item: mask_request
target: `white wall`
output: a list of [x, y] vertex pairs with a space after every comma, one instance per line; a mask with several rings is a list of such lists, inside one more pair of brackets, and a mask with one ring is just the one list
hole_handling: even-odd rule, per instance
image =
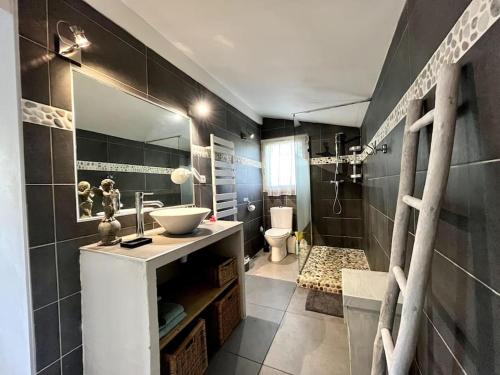
[[24, 184], [22, 133], [19, 108], [20, 98], [17, 21], [17, 0], [0, 0], [0, 146], [0, 195], [1, 199], [0, 222], [0, 374], [17, 375], [26, 375], [34, 373], [32, 326], [27, 229]]

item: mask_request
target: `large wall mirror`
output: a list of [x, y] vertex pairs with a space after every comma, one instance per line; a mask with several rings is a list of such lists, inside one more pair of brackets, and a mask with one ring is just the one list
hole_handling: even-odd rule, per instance
[[135, 192], [151, 192], [155, 194], [147, 199], [161, 201], [165, 207], [194, 204], [193, 183], [192, 177], [182, 184], [174, 184], [171, 179], [172, 172], [178, 168], [191, 169], [191, 122], [189, 118], [126, 92], [114, 86], [91, 77], [74, 68], [72, 72], [76, 155], [76, 168], [79, 221], [102, 217], [103, 213], [101, 186], [104, 180], [112, 180], [119, 193], [119, 207], [115, 216], [135, 213]]

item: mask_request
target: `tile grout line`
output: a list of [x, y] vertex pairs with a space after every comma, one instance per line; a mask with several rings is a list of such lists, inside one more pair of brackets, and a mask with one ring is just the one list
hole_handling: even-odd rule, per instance
[[[61, 358], [58, 358], [58, 359], [50, 363], [49, 364], [38, 371], [37, 370], [36, 374], [40, 374], [44, 371], [52, 366], [58, 362], [60, 362]], [[62, 371], [62, 366], [60, 366], [60, 371]], [[62, 375], [62, 372], [61, 373]]]
[[[56, 199], [55, 195], [54, 178], [54, 162], [53, 141], [53, 137], [52, 130], [50, 130], [50, 142], [51, 164], [52, 186], [52, 198], [53, 222], [54, 240], [55, 242], [54, 249], [56, 276], [57, 299], [58, 321], [58, 326], [59, 348], [59, 359], [63, 358], [62, 357], [61, 316], [60, 297], [60, 289], [59, 270], [58, 257], [57, 234], [57, 229], [56, 212], [55, 203]], [[62, 375], [62, 365], [60, 369]], [[50, 86], [50, 78], [49, 80], [49, 88]]]
[[500, 293], [493, 288], [488, 285], [484, 282], [459, 265], [436, 249], [433, 250], [443, 258], [458, 268], [470, 277], [481, 284], [488, 289], [497, 296], [499, 296], [500, 298]]
[[[494, 159], [483, 160], [458, 163], [450, 166], [451, 169], [456, 168], [461, 168], [469, 166], [473, 166], [493, 163], [500, 162], [500, 159], [496, 158]], [[366, 177], [367, 181], [381, 180], [379, 179], [398, 177], [401, 175], [399, 174], [394, 174], [392, 175], [388, 175], [376, 177], [367, 178]], [[416, 174], [423, 174], [423, 173], [427, 174], [427, 170], [418, 170], [417, 169]]]
[[467, 373], [458, 360], [439, 331], [425, 311], [424, 309], [423, 312], [427, 319], [442, 341], [449, 352], [456, 362], [463, 373], [463, 374], [467, 375]]
[[[445, 255], [440, 251], [438, 249], [434, 248], [433, 250], [446, 260], [451, 263], [469, 276], [475, 280], [480, 283], [494, 293], [495, 295], [500, 296], [500, 292], [499, 292], [480, 279], [478, 278], [469, 271], [464, 268]], [[370, 206], [375, 210], [394, 223], [394, 220], [389, 217], [376, 208], [369, 203]], [[383, 248], [380, 244], [377, 237], [374, 234], [374, 237], [377, 241], [381, 248]], [[409, 229], [409, 234], [415, 237], [415, 233], [412, 233]], [[414, 212], [416, 212], [415, 209]]]
[[76, 295], [81, 293], [81, 290], [75, 292], [61, 298], [57, 297], [57, 300], [51, 302], [40, 307], [38, 307], [33, 311], [38, 311], [61, 301], [63, 301], [72, 297]]
[[272, 346], [279, 331], [282, 327], [283, 321], [284, 323], [285, 316], [289, 307], [294, 294], [297, 288], [297, 286], [295, 285], [292, 293], [285, 309], [284, 312], [283, 316], [279, 324], [278, 328], [273, 336], [273, 337], [264, 357], [261, 368], [263, 366], [266, 359]]

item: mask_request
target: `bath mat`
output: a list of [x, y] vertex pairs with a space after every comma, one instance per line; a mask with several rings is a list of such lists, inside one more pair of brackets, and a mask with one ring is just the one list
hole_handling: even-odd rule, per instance
[[306, 310], [334, 316], [339, 317], [343, 317], [343, 308], [342, 293], [328, 293], [320, 291], [314, 290], [310, 290], [307, 297], [305, 306]]

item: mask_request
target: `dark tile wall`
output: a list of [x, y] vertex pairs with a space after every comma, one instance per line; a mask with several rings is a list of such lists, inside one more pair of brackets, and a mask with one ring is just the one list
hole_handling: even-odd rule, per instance
[[293, 215], [292, 228], [297, 230], [297, 223], [296, 200], [296, 195], [292, 195], [270, 196], [264, 192], [263, 195], [264, 221], [264, 226], [266, 230], [271, 228], [270, 208], [275, 207], [293, 207]]
[[[151, 101], [186, 112], [196, 100], [203, 98], [211, 103], [213, 114], [205, 120], [193, 118], [193, 144], [208, 146], [211, 133], [235, 142], [237, 155], [260, 161], [260, 127], [254, 122], [167, 61], [81, 0], [19, 0], [20, 61], [22, 92], [24, 98], [68, 110], [72, 109], [70, 63], [54, 54], [55, 27], [58, 20], [63, 19], [82, 26], [92, 45], [83, 52], [83, 72], [109, 81]], [[97, 221], [77, 223], [76, 212], [73, 149], [73, 135], [70, 131], [24, 123], [26, 183], [34, 313], [36, 350], [36, 369], [39, 374], [77, 375], [82, 373], [81, 318], [80, 306], [79, 247], [97, 241]], [[263, 238], [259, 230], [263, 221], [261, 209], [250, 213], [244, 210], [243, 198], [248, 197], [262, 208], [262, 181], [260, 169], [244, 165], [237, 166], [238, 219], [244, 221], [246, 254], [254, 254], [263, 246]], [[195, 186], [195, 200], [197, 205], [212, 207], [210, 180], [208, 184]], [[122, 235], [134, 233], [135, 219], [131, 215], [120, 217]], [[203, 174], [210, 175], [209, 159], [193, 158], [193, 163]], [[257, 134], [254, 140], [243, 141], [239, 136], [242, 128]], [[146, 214], [146, 229], [152, 228], [152, 219]]]
[[[351, 182], [350, 175], [352, 171], [352, 166], [343, 163], [339, 167], [339, 179], [344, 180], [339, 189], [339, 198], [343, 208], [340, 215], [334, 214], [332, 208], [335, 195], [334, 185], [329, 182], [334, 178], [335, 165], [310, 165], [312, 226], [311, 224], [311, 232], [314, 245], [321, 245], [354, 248], [361, 249], [363, 244], [363, 230], [362, 189], [361, 184]], [[262, 139], [268, 139], [287, 136], [291, 136], [295, 134], [308, 134], [310, 142], [310, 157], [319, 157], [326, 152], [335, 153], [335, 133], [344, 132], [347, 141], [341, 151], [342, 156], [347, 154], [350, 146], [359, 145], [360, 130], [357, 128], [324, 124], [301, 122], [301, 127], [294, 127], [292, 121], [280, 119], [264, 118], [262, 129]], [[283, 205], [296, 207], [296, 197], [264, 197], [264, 211], [265, 218], [269, 218], [269, 207]], [[271, 222], [266, 220], [266, 226]]]
[[[500, 134], [498, 130], [500, 87], [497, 83], [500, 76], [500, 24], [496, 23], [463, 58], [459, 108], [450, 176], [441, 214], [429, 286], [417, 352], [418, 368], [422, 374], [461, 374], [463, 368], [467, 374], [487, 374], [500, 373], [500, 328], [495, 318], [500, 310], [500, 262], [498, 248], [500, 225], [498, 189], [500, 168]], [[426, 63], [429, 58], [470, 2], [466, 0], [409, 0], [401, 17], [362, 127], [363, 144], [368, 142]], [[370, 266], [375, 270], [387, 270], [389, 265], [390, 247], [398, 190], [403, 127], [402, 122], [383, 142], [389, 145], [389, 153], [369, 157], [364, 165], [363, 206], [365, 218], [365, 245]], [[433, 127], [421, 131], [415, 195], [421, 197], [426, 174], [429, 148]], [[408, 252], [410, 257], [418, 215], [414, 211], [409, 229]], [[426, 100], [426, 108], [433, 108], [433, 92]]]
[[[176, 168], [181, 165], [187, 166], [191, 164], [190, 152], [130, 140], [85, 130], [76, 129], [76, 145], [77, 161], [92, 161], [169, 168]], [[103, 179], [110, 178], [115, 181], [115, 188], [120, 189], [122, 208], [133, 208], [135, 204], [135, 191], [142, 191], [154, 192], [154, 200], [159, 200], [167, 206], [184, 204], [189, 202], [182, 202], [180, 186], [175, 184], [164, 175], [155, 174], [78, 170], [77, 175], [78, 182], [87, 180], [93, 187], [98, 187]], [[93, 199], [92, 213], [94, 217], [98, 211], [102, 211], [102, 200], [96, 195]], [[61, 170], [72, 170], [68, 167]], [[57, 159], [54, 155], [54, 164]], [[71, 153], [67, 150], [66, 154]]]

